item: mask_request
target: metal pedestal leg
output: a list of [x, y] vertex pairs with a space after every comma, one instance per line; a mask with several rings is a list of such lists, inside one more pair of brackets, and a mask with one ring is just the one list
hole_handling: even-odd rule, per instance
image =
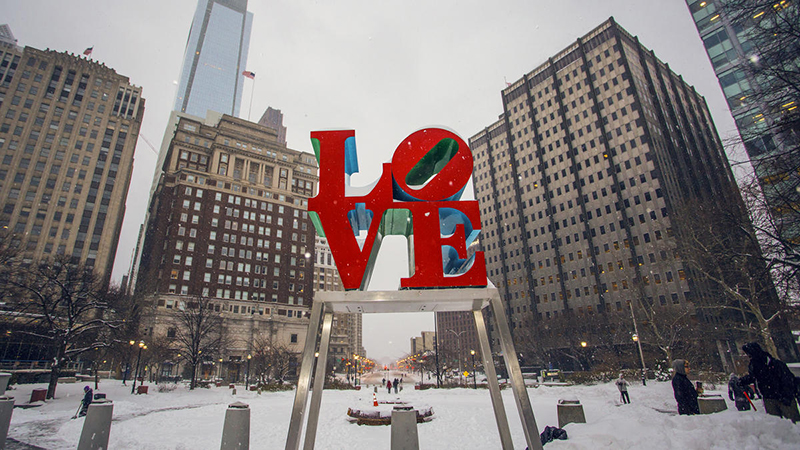
[[316, 361], [316, 366], [313, 390], [311, 400], [304, 444], [304, 450], [313, 450], [314, 448], [320, 406], [326, 371], [327, 356], [330, 339], [333, 314], [332, 312], [325, 312], [323, 318], [322, 330], [319, 351], [319, 356]]
[[509, 371], [513, 393], [523, 427], [527, 445], [530, 450], [542, 450], [538, 429], [524, 382], [506, 318], [502, 303], [499, 297], [495, 296], [490, 300], [499, 333], [500, 341], [507, 370]]
[[513, 449], [513, 444], [511, 438], [508, 422], [501, 395], [494, 365], [492, 358], [490, 345], [488, 339], [486, 326], [483, 315], [482, 310], [473, 310], [473, 312], [481, 350], [481, 356], [483, 360], [484, 369], [488, 384], [496, 421], [501, 441], [502, 449], [507, 450]]
[[285, 449], [288, 450], [298, 450], [304, 421], [305, 421], [305, 411], [310, 384], [315, 348], [318, 337], [323, 308], [323, 302], [314, 302], [311, 313], [303, 354], [300, 373], [292, 411]]

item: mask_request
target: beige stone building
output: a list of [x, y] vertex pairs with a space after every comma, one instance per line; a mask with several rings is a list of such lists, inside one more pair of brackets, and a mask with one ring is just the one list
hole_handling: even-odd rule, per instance
[[[346, 361], [352, 359], [355, 354], [367, 356], [362, 344], [362, 314], [335, 314], [333, 319], [331, 341], [329, 348], [329, 354], [336, 372], [346, 371]], [[317, 236], [315, 242], [314, 291], [344, 291], [329, 245], [326, 238]]]
[[22, 249], [25, 260], [30, 261], [63, 255], [70, 256], [94, 269], [106, 284], [110, 278], [125, 211], [125, 204], [133, 167], [134, 151], [144, 111], [142, 89], [131, 84], [129, 79], [101, 63], [79, 55], [17, 46], [8, 37], [0, 48], [0, 196], [3, 200], [0, 210], [0, 228], [9, 230], [15, 243]]

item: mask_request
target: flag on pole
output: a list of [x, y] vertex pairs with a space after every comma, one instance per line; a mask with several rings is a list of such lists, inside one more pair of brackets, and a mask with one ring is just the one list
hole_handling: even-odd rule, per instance
[[254, 72], [248, 71], [244, 71], [243, 70], [242, 75], [246, 77], [254, 80], [256, 75]]
[[90, 56], [93, 50], [93, 45], [92, 47], [86, 48], [83, 53], [83, 55], [88, 56]]

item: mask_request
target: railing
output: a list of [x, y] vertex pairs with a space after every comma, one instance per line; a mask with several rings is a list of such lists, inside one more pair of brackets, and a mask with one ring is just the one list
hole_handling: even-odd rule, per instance
[[[17, 371], [49, 371], [52, 366], [52, 361], [48, 360], [4, 360], [0, 362], [0, 371], [12, 372]], [[77, 361], [79, 362], [68, 361], [62, 370], [80, 372], [83, 367], [83, 362]]]

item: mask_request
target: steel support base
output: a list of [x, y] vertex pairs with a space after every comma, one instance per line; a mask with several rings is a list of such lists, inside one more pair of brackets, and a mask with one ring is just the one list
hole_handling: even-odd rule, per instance
[[[484, 307], [491, 307], [496, 324], [505, 363], [510, 376], [513, 395], [522, 424], [528, 449], [542, 450], [537, 424], [525, 386], [503, 306], [496, 288], [474, 288], [389, 291], [316, 292], [313, 304], [290, 421], [285, 450], [299, 450], [304, 425], [306, 426], [303, 449], [310, 450], [314, 448], [330, 338], [333, 313], [376, 313], [473, 311], [485, 371], [502, 448], [506, 450], [514, 448], [492, 357], [485, 320], [482, 312]], [[312, 369], [314, 372], [314, 387], [311, 398], [311, 406], [306, 414]], [[314, 358], [319, 343], [319, 356]]]

